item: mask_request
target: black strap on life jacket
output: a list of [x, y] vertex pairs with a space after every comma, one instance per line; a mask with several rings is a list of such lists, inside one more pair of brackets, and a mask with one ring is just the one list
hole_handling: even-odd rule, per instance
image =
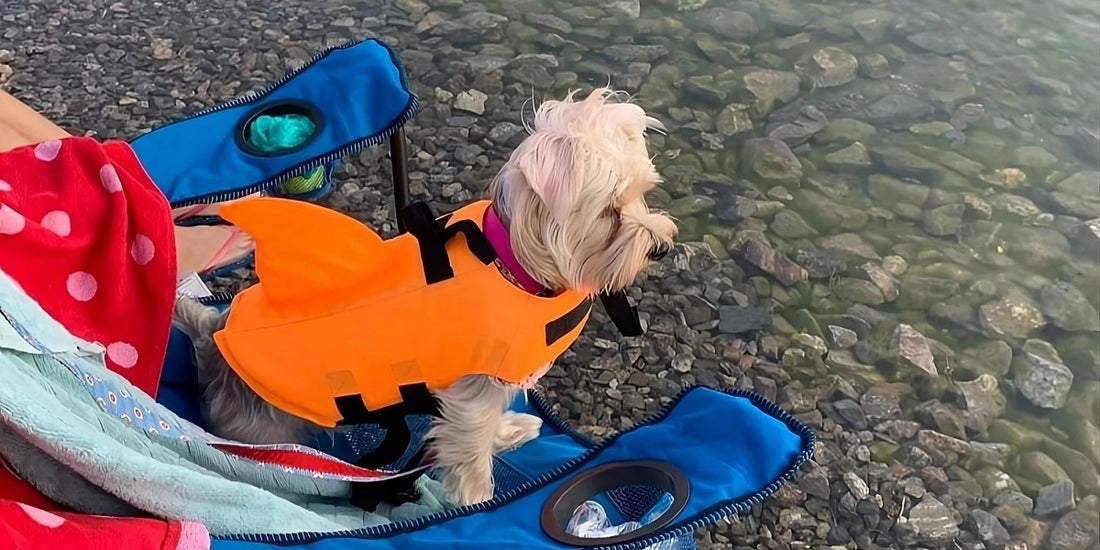
[[622, 335], [627, 337], [640, 336], [644, 334], [636, 307], [631, 305], [624, 289], [614, 293], [601, 293], [600, 298], [605, 310]]
[[409, 205], [405, 210], [403, 218], [408, 232], [417, 239], [426, 282], [430, 285], [455, 277], [446, 248], [447, 241], [460, 233], [464, 236], [469, 249], [483, 264], [487, 265], [496, 259], [497, 255], [478, 225], [472, 220], [464, 220], [447, 226], [447, 221], [451, 218], [450, 214], [437, 218], [426, 203], [418, 201]]
[[[363, 468], [377, 470], [393, 464], [403, 456], [412, 441], [406, 417], [419, 414], [439, 415], [439, 402], [430, 392], [424, 382], [399, 387], [403, 401], [371, 412], [366, 408], [361, 395], [345, 395], [334, 399], [342, 418], [336, 425], [375, 424], [385, 430], [385, 436], [376, 448], [356, 461], [356, 465]], [[412, 486], [419, 475], [413, 472], [422, 462], [426, 450], [422, 447], [406, 464], [398, 476], [382, 481], [352, 483], [350, 503], [367, 511], [372, 511], [383, 501], [397, 504], [418, 499]]]

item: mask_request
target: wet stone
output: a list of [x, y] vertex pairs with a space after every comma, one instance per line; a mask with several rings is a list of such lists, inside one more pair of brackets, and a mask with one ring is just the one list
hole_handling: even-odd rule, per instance
[[1069, 550], [1086, 550], [1100, 538], [1100, 499], [1095, 495], [1090, 495], [1082, 500], [1077, 508], [1061, 517], [1050, 531], [1048, 542], [1050, 548]]
[[1002, 547], [1010, 541], [1010, 534], [997, 517], [984, 510], [979, 509], [971, 511], [966, 527], [976, 533], [982, 541], [995, 547]]
[[1045, 341], [1031, 339], [1026, 341], [1012, 363], [1013, 381], [1019, 392], [1033, 404], [1039, 407], [1049, 409], [1059, 409], [1064, 406], [1074, 378], [1072, 371], [1065, 365], [1055, 349]]
[[914, 534], [918, 542], [935, 547], [945, 547], [959, 535], [959, 519], [956, 512], [952, 510], [936, 499], [927, 495], [923, 500], [909, 511], [908, 520], [908, 526], [914, 529]]
[[862, 430], [867, 428], [868, 424], [863, 410], [858, 403], [850, 399], [843, 399], [833, 404], [836, 413], [845, 425], [857, 430]]
[[794, 254], [794, 261], [806, 270], [810, 278], [819, 279], [830, 279], [847, 269], [847, 262], [841, 255], [834, 251], [815, 249], [799, 250]]
[[865, 280], [846, 277], [841, 277], [833, 283], [833, 293], [839, 298], [847, 302], [873, 306], [882, 304], [885, 300], [882, 291], [874, 283]]
[[718, 331], [725, 334], [740, 334], [757, 332], [772, 324], [771, 314], [767, 309], [751, 307], [727, 306], [721, 306], [718, 311], [719, 319]]
[[689, 26], [708, 32], [717, 37], [737, 42], [743, 42], [759, 33], [759, 26], [752, 16], [746, 13], [719, 7], [706, 8], [691, 12], [687, 17], [687, 22]]
[[963, 216], [966, 211], [966, 204], [948, 204], [926, 211], [923, 217], [924, 230], [931, 235], [936, 236], [946, 236], [959, 234], [963, 226]]
[[814, 137], [815, 141], [826, 144], [835, 143], [847, 144], [855, 142], [864, 142], [874, 137], [877, 132], [874, 126], [853, 118], [832, 119], [822, 131]]
[[989, 330], [993, 335], [1021, 339], [1026, 338], [1033, 332], [1044, 326], [1047, 322], [1038, 308], [1018, 297], [1009, 297], [985, 304], [980, 307], [980, 319], [982, 326]]
[[[903, 383], [883, 383], [870, 387], [860, 399], [864, 412], [870, 422], [876, 423], [897, 418], [901, 413], [900, 401], [912, 392], [911, 385]], [[910, 437], [916, 433], [915, 429]]]
[[1075, 508], [1074, 484], [1071, 480], [1065, 479], [1040, 488], [1036, 497], [1033, 513], [1038, 517], [1058, 517]]
[[816, 87], [825, 88], [840, 86], [848, 83], [855, 79], [858, 67], [858, 62], [855, 56], [840, 48], [831, 46], [817, 50], [809, 58], [796, 63], [795, 69], [798, 74], [812, 81]]
[[876, 126], [881, 125], [895, 127], [899, 126], [906, 127], [913, 123], [920, 122], [931, 116], [935, 109], [931, 104], [910, 95], [896, 94], [888, 94], [874, 101], [863, 110], [863, 116], [867, 121]]
[[1055, 326], [1068, 331], [1077, 331], [1096, 332], [1100, 331], [1100, 315], [1082, 292], [1072, 285], [1063, 281], [1044, 285], [1040, 292], [1040, 309], [1051, 321]]
[[782, 284], [789, 286], [806, 279], [808, 275], [807, 271], [770, 246], [762, 235], [756, 232], [746, 231], [739, 234], [733, 248], [741, 253], [747, 261], [773, 276]]
[[877, 53], [873, 53], [859, 58], [859, 71], [860, 75], [870, 79], [881, 79], [890, 76], [890, 67], [887, 58], [881, 54]]
[[868, 277], [881, 291], [886, 301], [893, 301], [898, 297], [897, 281], [883, 268], [871, 262], [868, 262], [860, 266], [860, 269], [866, 273]]
[[866, 481], [853, 472], [848, 471], [843, 476], [843, 480], [852, 495], [858, 500], [867, 500], [870, 496], [870, 490]]
[[825, 164], [829, 167], [836, 170], [857, 171], [866, 169], [871, 166], [871, 160], [866, 147], [861, 143], [857, 141], [846, 147], [832, 153], [827, 154], [824, 158]]
[[967, 427], [976, 432], [985, 432], [991, 423], [1004, 412], [1007, 404], [1004, 395], [999, 391], [997, 379], [989, 374], [982, 374], [972, 381], [962, 382], [957, 382], [956, 386], [963, 397], [966, 408], [966, 421]]
[[871, 155], [874, 160], [884, 166], [886, 170], [897, 177], [914, 179], [926, 183], [931, 183], [940, 181], [948, 171], [944, 167], [899, 147], [878, 147], [871, 150]]
[[718, 133], [724, 136], [733, 136], [748, 132], [753, 129], [753, 123], [748, 111], [749, 106], [741, 104], [732, 104], [726, 106], [718, 115], [715, 121]]
[[1071, 86], [1064, 82], [1056, 79], [1035, 75], [1031, 75], [1027, 82], [1029, 91], [1038, 95], [1053, 96], [1068, 96], [1072, 94]]
[[768, 124], [765, 128], [765, 137], [782, 140], [791, 147], [800, 145], [825, 128], [828, 121], [826, 115], [812, 105], [801, 105], [796, 102], [776, 110], [770, 115]]
[[797, 239], [804, 238], [816, 235], [817, 231], [812, 228], [798, 213], [791, 210], [783, 210], [775, 215], [770, 226], [770, 230], [781, 237], [789, 239]]
[[834, 348], [845, 349], [853, 347], [858, 342], [858, 336], [855, 331], [842, 327], [829, 324], [826, 328], [830, 345]]
[[774, 109], [777, 103], [783, 104], [791, 101], [799, 95], [801, 80], [796, 73], [771, 70], [762, 70], [748, 73], [742, 78], [746, 88], [756, 99], [753, 109], [758, 115], [766, 115]]
[[939, 374], [926, 338], [918, 331], [908, 324], [899, 324], [894, 331], [890, 345], [892, 353], [898, 357], [905, 365], [917, 368], [935, 377]]
[[1025, 477], [1043, 485], [1052, 484], [1064, 480], [1068, 480], [1068, 474], [1048, 455], [1039, 451], [1030, 451], [1019, 455], [1017, 466], [1020, 474]]
[[965, 41], [960, 34], [949, 31], [926, 31], [907, 36], [907, 39], [910, 43], [922, 49], [935, 53], [945, 55], [960, 53], [967, 51], [968, 47]]
[[1074, 483], [1077, 488], [1086, 493], [1095, 493], [1100, 492], [1100, 472], [1095, 464], [1083, 453], [1053, 440], [1049, 439], [1043, 443], [1043, 450], [1058, 463]]
[[822, 248], [827, 250], [839, 252], [848, 258], [878, 260], [879, 256], [875, 250], [859, 235], [854, 233], [842, 233], [822, 238], [818, 241], [818, 245]]
[[795, 185], [801, 180], [803, 172], [801, 163], [786, 144], [781, 140], [769, 138], [756, 138], [745, 141], [743, 152], [743, 156], [745, 164], [750, 174], [767, 182]]

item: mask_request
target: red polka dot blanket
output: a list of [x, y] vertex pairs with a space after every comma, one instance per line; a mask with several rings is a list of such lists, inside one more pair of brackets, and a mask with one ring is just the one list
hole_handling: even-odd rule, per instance
[[32, 299], [76, 336], [105, 346], [107, 366], [150, 395], [155, 396], [168, 340], [176, 274], [173, 228], [167, 200], [147, 175], [127, 143], [114, 141], [102, 143], [92, 138], [74, 137], [31, 145], [0, 154], [0, 268], [12, 277]]

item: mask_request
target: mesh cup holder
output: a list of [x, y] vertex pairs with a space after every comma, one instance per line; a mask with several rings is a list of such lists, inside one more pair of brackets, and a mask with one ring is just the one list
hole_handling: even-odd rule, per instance
[[[257, 106], [246, 114], [238, 123], [234, 131], [234, 139], [238, 148], [251, 155], [263, 157], [277, 157], [297, 152], [307, 147], [321, 135], [324, 127], [324, 119], [319, 109], [310, 103], [299, 100], [281, 100]], [[255, 146], [252, 142], [252, 126], [258, 118], [265, 115], [270, 116], [300, 115], [308, 118], [314, 125], [313, 131], [308, 138], [290, 148], [285, 148], [274, 151], [264, 151]]]
[[[543, 505], [540, 515], [540, 526], [546, 535], [558, 542], [575, 547], [593, 547], [620, 544], [644, 538], [662, 529], [680, 514], [686, 505], [690, 492], [690, 485], [686, 477], [676, 468], [670, 464], [658, 461], [628, 461], [608, 463], [585, 471], [568, 480], [555, 491]], [[567, 533], [564, 528], [577, 507], [594, 496], [620, 488], [632, 486], [647, 486], [672, 494], [673, 502], [669, 509], [651, 522], [627, 533], [610, 537], [596, 538], [585, 538]]]

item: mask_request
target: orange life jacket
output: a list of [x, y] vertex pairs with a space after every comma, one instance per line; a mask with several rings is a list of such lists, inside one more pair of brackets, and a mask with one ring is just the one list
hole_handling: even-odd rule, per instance
[[238, 201], [221, 207], [220, 215], [252, 236], [256, 244], [256, 269], [260, 282], [238, 294], [232, 302], [225, 328], [215, 334], [215, 341], [229, 364], [258, 395], [282, 410], [325, 427], [354, 422], [347, 410], [373, 411], [403, 402], [402, 388], [423, 383], [429, 391], [443, 389], [467, 374], [485, 374], [515, 385], [538, 375], [576, 340], [588, 318], [592, 301], [587, 294], [570, 290], [553, 297], [539, 297], [514, 286], [475, 245], [489, 204], [486, 200], [465, 206], [439, 222], [428, 220], [443, 236], [436, 241], [415, 230], [387, 240], [355, 219], [323, 207], [290, 199], [258, 198]]

